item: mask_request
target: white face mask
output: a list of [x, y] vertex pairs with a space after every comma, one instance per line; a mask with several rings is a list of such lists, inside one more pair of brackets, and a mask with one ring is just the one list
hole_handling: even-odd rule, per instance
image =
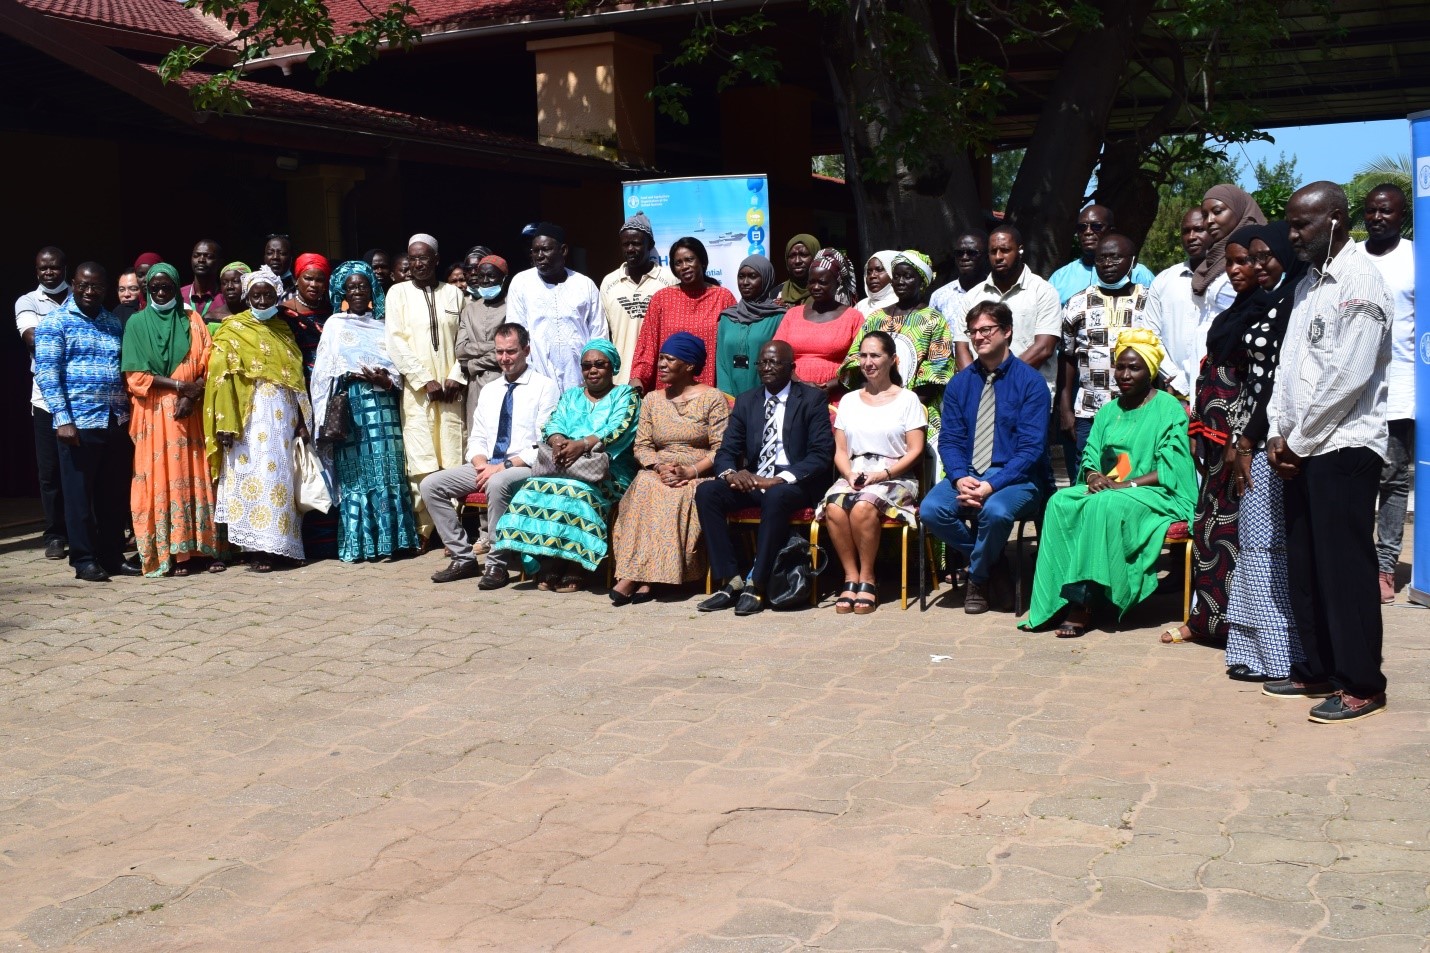
[[477, 286], [475, 289], [480, 298], [487, 300], [493, 299], [499, 296], [503, 290], [502, 286], [499, 284], [491, 286]]
[[1131, 282], [1131, 272], [1136, 268], [1136, 257], [1133, 256], [1129, 265], [1127, 273], [1118, 281], [1110, 284], [1104, 282], [1099, 276], [1097, 279], [1097, 284], [1100, 289], [1111, 291], [1120, 290], [1128, 286]]
[[41, 285], [47, 293], [56, 294], [63, 292], [68, 291], [70, 287], [70, 283], [65, 279], [61, 279], [55, 286], [49, 286]]
[[278, 312], [278, 304], [267, 308], [252, 308], [251, 311], [258, 320], [262, 321], [266, 321], [272, 318]]
[[172, 299], [166, 304], [161, 304], [151, 296], [149, 299], [149, 304], [155, 311], [166, 314], [171, 311], [177, 306], [178, 301], [177, 297]]

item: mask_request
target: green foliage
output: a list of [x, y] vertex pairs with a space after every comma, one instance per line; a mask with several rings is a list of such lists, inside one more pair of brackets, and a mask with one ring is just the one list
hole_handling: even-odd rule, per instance
[[813, 174], [826, 176], [831, 178], [844, 179], [846, 174], [845, 159], [844, 155], [823, 155], [813, 157], [811, 167]]
[[1288, 158], [1283, 151], [1275, 163], [1268, 164], [1265, 160], [1256, 160], [1252, 170], [1257, 186], [1253, 195], [1269, 222], [1284, 219], [1285, 210], [1291, 196], [1302, 184], [1296, 172], [1296, 161], [1294, 157]]
[[1139, 261], [1154, 271], [1158, 271], [1186, 258], [1180, 242], [1181, 219], [1189, 209], [1200, 206], [1204, 194], [1215, 184], [1238, 181], [1239, 171], [1237, 164], [1227, 156], [1224, 150], [1195, 136], [1166, 137], [1153, 147], [1151, 165], [1161, 181], [1158, 187], [1159, 203], [1158, 210], [1139, 255]]
[[[774, 24], [760, 12], [723, 22], [716, 21], [712, 10], [702, 8], [696, 4], [696, 25], [682, 38], [680, 51], [660, 72], [715, 62], [723, 68], [716, 81], [716, 91], [722, 91], [743, 80], [774, 86], [778, 84], [779, 59], [774, 47], [750, 42], [753, 38]], [[688, 85], [680, 82], [656, 83], [647, 95], [660, 113], [681, 124], [690, 122], [686, 103], [693, 92]], [[569, 12], [577, 0], [567, 0]]]
[[384, 45], [407, 49], [422, 38], [420, 32], [406, 22], [417, 11], [408, 0], [394, 0], [365, 19], [336, 25], [322, 0], [263, 0], [255, 4], [245, 0], [186, 0], [184, 5], [223, 22], [236, 35], [227, 41], [210, 45], [180, 45], [169, 52], [159, 64], [159, 76], [170, 83], [217, 51], [226, 50], [235, 56], [234, 64], [208, 76], [190, 89], [196, 108], [223, 113], [245, 112], [251, 106], [236, 84], [243, 76], [242, 67], [282, 47], [305, 46], [310, 50], [306, 63], [321, 85], [331, 73], [352, 71], [374, 60]]
[[1024, 148], [995, 153], [991, 158], [992, 170], [991, 208], [995, 211], [1000, 211], [1006, 208], [1013, 184], [1026, 152]]

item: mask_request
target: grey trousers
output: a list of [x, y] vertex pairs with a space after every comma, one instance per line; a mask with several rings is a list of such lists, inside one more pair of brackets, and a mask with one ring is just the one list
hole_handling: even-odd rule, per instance
[[[455, 562], [464, 563], [474, 560], [471, 543], [457, 509], [458, 502], [476, 491], [476, 473], [470, 463], [459, 467], [448, 468], [428, 475], [421, 481], [420, 492], [439, 535]], [[497, 473], [490, 478], [485, 489], [488, 501], [487, 513], [490, 526], [494, 527], [522, 482], [532, 475], [529, 467], [513, 467]], [[502, 554], [494, 551], [487, 556], [488, 562], [503, 563]]]
[[1415, 419], [1402, 418], [1389, 421], [1389, 440], [1387, 456], [1382, 467], [1377, 518], [1377, 558], [1379, 572], [1394, 573], [1400, 557], [1411, 482], [1411, 466], [1414, 450]]

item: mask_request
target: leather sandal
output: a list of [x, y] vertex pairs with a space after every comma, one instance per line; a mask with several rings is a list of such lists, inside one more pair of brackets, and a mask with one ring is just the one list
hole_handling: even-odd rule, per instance
[[870, 594], [869, 600], [856, 597], [853, 610], [854, 614], [872, 614], [877, 608], [877, 586], [871, 583], [861, 582], [856, 584], [856, 592], [862, 594]]
[[846, 581], [841, 590], [841, 595], [836, 599], [835, 610], [837, 614], [848, 614], [853, 612], [857, 603], [854, 597], [844, 593], [858, 593], [860, 584], [856, 581]]

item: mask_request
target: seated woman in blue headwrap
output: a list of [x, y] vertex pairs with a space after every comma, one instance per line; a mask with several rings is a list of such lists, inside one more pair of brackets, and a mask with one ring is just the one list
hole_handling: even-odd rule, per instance
[[731, 407], [722, 392], [696, 380], [707, 362], [706, 342], [693, 333], [682, 331], [670, 335], [660, 346], [655, 368], [659, 386], [643, 399], [633, 452], [641, 468], [624, 496], [612, 533], [616, 577], [610, 598], [618, 606], [650, 600], [652, 583], [676, 585], [701, 579], [705, 572], [705, 553], [695, 501], [696, 486], [714, 476], [714, 460], [726, 428]]
[[[538, 589], [571, 593], [582, 587], [581, 569], [594, 570], [606, 555], [609, 512], [628, 487], [636, 470], [633, 448], [641, 398], [630, 385], [614, 385], [613, 378], [622, 365], [616, 346], [605, 338], [587, 342], [579, 361], [584, 385], [565, 391], [542, 433], [546, 443], [531, 477], [520, 487], [494, 530], [492, 549], [520, 552], [525, 570], [535, 571], [538, 557], [549, 559], [538, 579]], [[610, 467], [601, 467], [598, 460], [581, 457], [607, 455]]]

